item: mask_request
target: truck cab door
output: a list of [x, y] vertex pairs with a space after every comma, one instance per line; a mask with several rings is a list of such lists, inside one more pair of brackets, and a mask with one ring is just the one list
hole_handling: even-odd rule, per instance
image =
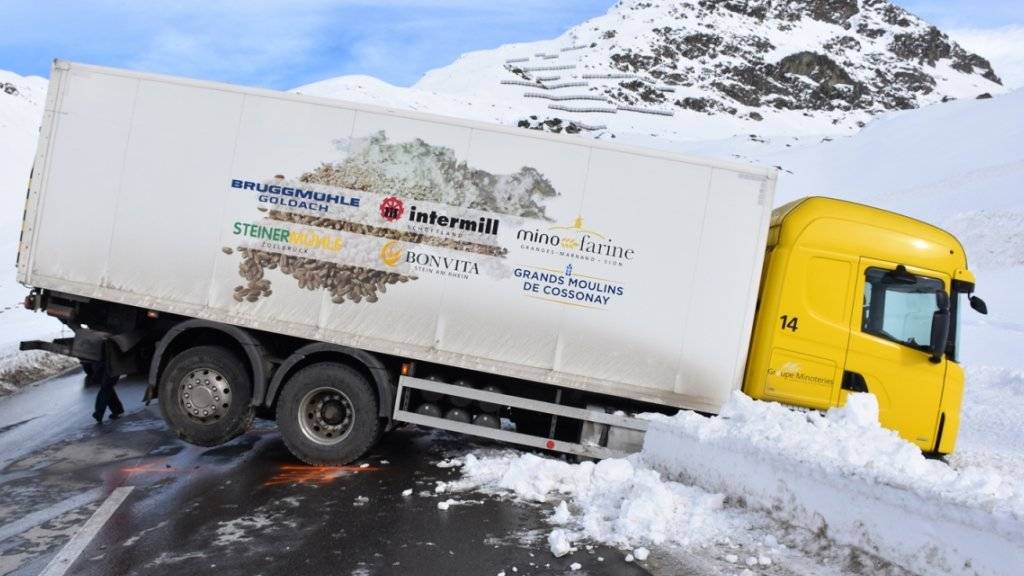
[[898, 264], [861, 258], [859, 280], [856, 287], [855, 302], [862, 304], [851, 317], [850, 338], [841, 393], [838, 404], [846, 404], [846, 394], [852, 391], [869, 391], [878, 398], [881, 424], [898, 432], [902, 437], [926, 450], [934, 448], [947, 362], [945, 356], [939, 363], [932, 363], [929, 352], [932, 318], [938, 307], [936, 291], [948, 291], [950, 280], [945, 274], [915, 269], [898, 269]]

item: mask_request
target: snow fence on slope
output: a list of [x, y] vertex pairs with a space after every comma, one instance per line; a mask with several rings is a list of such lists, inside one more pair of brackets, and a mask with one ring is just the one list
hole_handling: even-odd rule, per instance
[[879, 425], [876, 398], [869, 394], [851, 395], [846, 407], [825, 413], [803, 412], [772, 403], [755, 401], [737, 392], [716, 419], [683, 412], [673, 417], [655, 417], [645, 437], [643, 460], [673, 479], [742, 498], [750, 505], [767, 511], [780, 520], [820, 532], [839, 543], [858, 547], [922, 575], [957, 574], [1016, 575], [1024, 564], [1024, 492], [1019, 479], [1005, 477], [993, 471], [979, 468], [955, 470], [941, 462], [925, 459], [917, 448]]

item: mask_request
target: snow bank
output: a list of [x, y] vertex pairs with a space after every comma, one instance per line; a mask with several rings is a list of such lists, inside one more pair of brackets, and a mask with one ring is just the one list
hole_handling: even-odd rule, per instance
[[822, 532], [838, 543], [859, 547], [919, 574], [971, 573], [976, 574], [1015, 574], [1024, 563], [1024, 499], [1020, 485], [991, 470], [971, 467], [956, 470], [943, 463], [925, 459], [918, 449], [879, 425], [877, 403], [871, 394], [851, 395], [846, 407], [823, 414], [796, 410], [772, 403], [757, 402], [737, 392], [716, 419], [688, 413], [654, 419], [646, 436], [643, 459], [672, 477], [704, 488], [744, 498], [747, 503], [770, 512], [784, 521]]
[[672, 544], [686, 547], [708, 545], [726, 537], [740, 523], [735, 514], [724, 507], [722, 496], [676, 482], [663, 480], [658, 472], [644, 467], [637, 457], [574, 464], [530, 454], [507, 451], [491, 455], [468, 455], [460, 461], [462, 478], [445, 486], [446, 491], [480, 490], [486, 492], [508, 494], [535, 502], [558, 501], [547, 521], [556, 526], [549, 535], [549, 545], [553, 555], [560, 556], [573, 552], [576, 541], [587, 539], [627, 549], [642, 545]]
[[79, 363], [78, 359], [42, 351], [30, 351], [6, 356], [0, 356], [0, 398], [15, 392], [20, 388], [67, 370], [77, 367]]
[[981, 366], [967, 368], [967, 382], [961, 416], [961, 431], [957, 445], [957, 450], [950, 458], [951, 465], [960, 469], [983, 466], [997, 469], [1008, 478], [1024, 479], [1024, 457], [1021, 453], [1021, 444], [1024, 434], [1024, 384], [1024, 370]]

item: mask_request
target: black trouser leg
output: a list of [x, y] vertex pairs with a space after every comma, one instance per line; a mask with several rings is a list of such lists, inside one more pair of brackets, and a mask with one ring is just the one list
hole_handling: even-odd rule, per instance
[[115, 416], [119, 415], [124, 412], [124, 408], [116, 392], [115, 385], [112, 381], [109, 386], [110, 394], [108, 402], [111, 412]]
[[99, 390], [97, 392], [93, 417], [98, 420], [102, 420], [106, 410], [110, 402], [110, 395], [113, 391], [109, 385], [105, 383], [101, 383]]
[[108, 378], [102, 382], [97, 393], [94, 416], [97, 420], [101, 420], [108, 407], [112, 415], [117, 416], [124, 412], [123, 406], [116, 392], [115, 387], [116, 379]]

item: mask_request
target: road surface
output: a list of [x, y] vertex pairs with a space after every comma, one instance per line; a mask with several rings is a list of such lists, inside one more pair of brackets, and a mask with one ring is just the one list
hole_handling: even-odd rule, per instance
[[[144, 386], [140, 381], [121, 382], [118, 390], [128, 412], [121, 419], [96, 425], [91, 416], [95, 390], [83, 388], [83, 374], [76, 372], [38, 384], [0, 402], [0, 575], [33, 575], [41, 573], [59, 552], [83, 548], [62, 573], [80, 575], [170, 575], [212, 573], [227, 575], [327, 574], [507, 575], [552, 574], [631, 575], [648, 573], [642, 565], [624, 562], [624, 552], [600, 546], [555, 559], [547, 549], [546, 509], [478, 495], [461, 495], [458, 499], [478, 502], [438, 510], [434, 485], [456, 474], [434, 463], [472, 448], [466, 439], [412, 429], [393, 430], [364, 460], [346, 467], [316, 468], [301, 465], [286, 450], [272, 423], [259, 422], [251, 432], [224, 446], [210, 449], [188, 445], [166, 430], [156, 403], [147, 407], [140, 403]], [[81, 528], [118, 487], [133, 487], [127, 497], [95, 531]], [[573, 562], [583, 567], [572, 572]]]

